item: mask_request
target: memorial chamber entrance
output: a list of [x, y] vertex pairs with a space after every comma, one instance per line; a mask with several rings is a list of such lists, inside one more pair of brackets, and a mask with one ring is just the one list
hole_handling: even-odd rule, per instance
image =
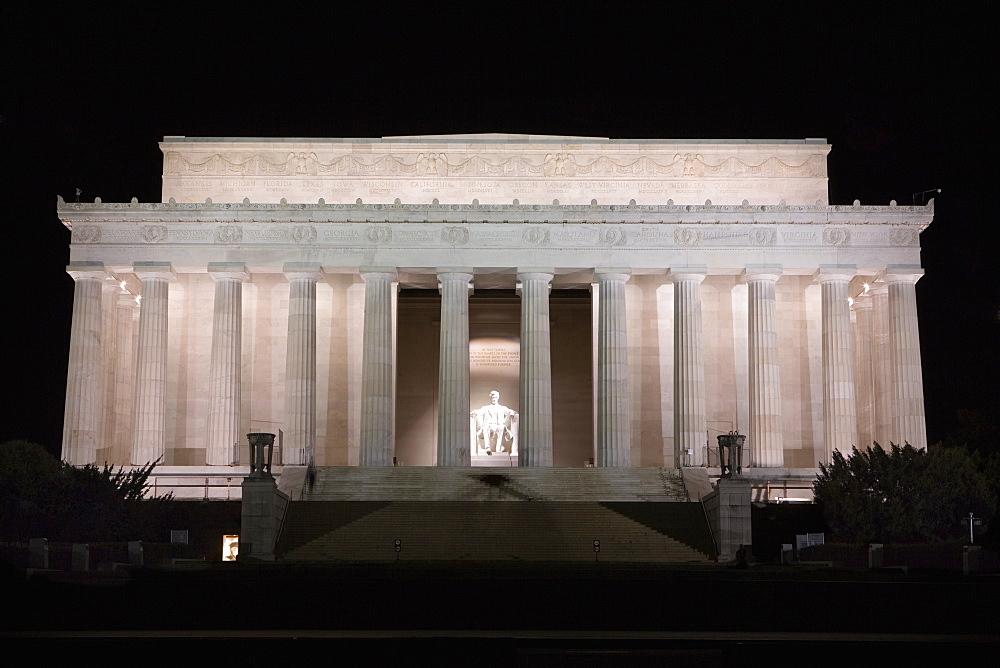
[[[436, 289], [401, 289], [398, 296], [396, 413], [395, 456], [399, 465], [425, 466], [434, 465], [437, 437], [437, 406], [441, 299]], [[553, 289], [550, 296], [552, 387], [552, 412], [553, 466], [577, 466], [593, 465], [593, 442], [592, 303], [589, 290], [584, 288]], [[521, 302], [514, 289], [476, 289], [469, 299], [470, 412], [490, 403], [490, 392], [498, 391], [502, 403], [514, 411], [519, 411], [520, 327]], [[516, 460], [496, 456], [496, 461], [482, 460], [492, 466], [518, 465]]]

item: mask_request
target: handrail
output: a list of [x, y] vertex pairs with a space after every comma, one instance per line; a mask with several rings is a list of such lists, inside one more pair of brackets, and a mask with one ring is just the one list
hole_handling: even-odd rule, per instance
[[713, 548], [715, 551], [715, 558], [717, 559], [720, 553], [719, 547], [712, 526], [704, 501], [704, 496], [699, 501], [703, 511], [709, 531], [712, 542]]

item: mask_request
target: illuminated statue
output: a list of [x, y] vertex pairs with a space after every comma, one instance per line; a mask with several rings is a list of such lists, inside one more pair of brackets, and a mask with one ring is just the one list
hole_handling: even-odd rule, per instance
[[495, 390], [490, 392], [491, 403], [472, 412], [475, 422], [477, 446], [483, 449], [489, 455], [502, 452], [511, 452], [515, 440], [512, 418], [517, 414], [513, 410], [499, 403], [500, 393]]

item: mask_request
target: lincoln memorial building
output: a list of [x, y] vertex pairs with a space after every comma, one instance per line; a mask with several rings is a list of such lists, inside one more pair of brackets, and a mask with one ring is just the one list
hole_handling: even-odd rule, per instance
[[775, 480], [828, 461], [832, 451], [892, 442], [927, 447], [915, 289], [921, 275], [919, 233], [932, 221], [933, 207], [828, 202], [827, 140], [663, 140], [486, 134], [342, 139], [164, 137], [161, 203], [58, 203], [58, 215], [72, 233], [68, 272], [75, 282], [62, 458], [73, 464], [141, 465], [159, 458], [165, 472], [238, 477], [248, 463], [247, 432], [278, 433], [280, 464], [330, 466], [717, 467], [718, 434], [745, 433], [744, 467]]

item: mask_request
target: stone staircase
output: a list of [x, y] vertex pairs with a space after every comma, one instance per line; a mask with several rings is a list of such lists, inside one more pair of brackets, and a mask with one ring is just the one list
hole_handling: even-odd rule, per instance
[[322, 467], [317, 470], [316, 482], [312, 490], [304, 489], [302, 499], [312, 501], [580, 501], [685, 502], [689, 499], [681, 477], [677, 470], [654, 468], [547, 468], [511, 467], [396, 467], [374, 468], [350, 467]]
[[[599, 560], [626, 562], [706, 563], [713, 548], [701, 504], [690, 503], [680, 474], [672, 469], [638, 468], [395, 467], [391, 468], [325, 467], [318, 469], [314, 487], [303, 489], [302, 500], [289, 506], [277, 548], [279, 558], [290, 561], [330, 561], [371, 562], [401, 560], [436, 561], [594, 561], [594, 540], [600, 540]], [[397, 554], [393, 545], [400, 539], [402, 550]]]
[[[596, 560], [620, 562], [709, 563], [709, 554], [598, 502], [545, 501], [525, 503], [447, 500], [443, 501], [320, 501], [291, 503], [277, 550], [279, 558], [289, 561], [328, 561], [373, 562], [400, 560], [415, 561], [535, 561], [564, 562]], [[615, 504], [649, 506], [645, 514], [658, 517], [662, 526], [671, 525], [670, 514], [699, 504], [677, 503]], [[677, 522], [687, 526], [692, 516], [701, 522], [701, 535], [708, 533], [702, 516], [684, 512]], [[600, 540], [600, 552], [595, 555], [593, 540]], [[401, 551], [396, 555], [394, 541], [401, 540]], [[687, 533], [698, 534], [698, 527], [686, 527]]]

